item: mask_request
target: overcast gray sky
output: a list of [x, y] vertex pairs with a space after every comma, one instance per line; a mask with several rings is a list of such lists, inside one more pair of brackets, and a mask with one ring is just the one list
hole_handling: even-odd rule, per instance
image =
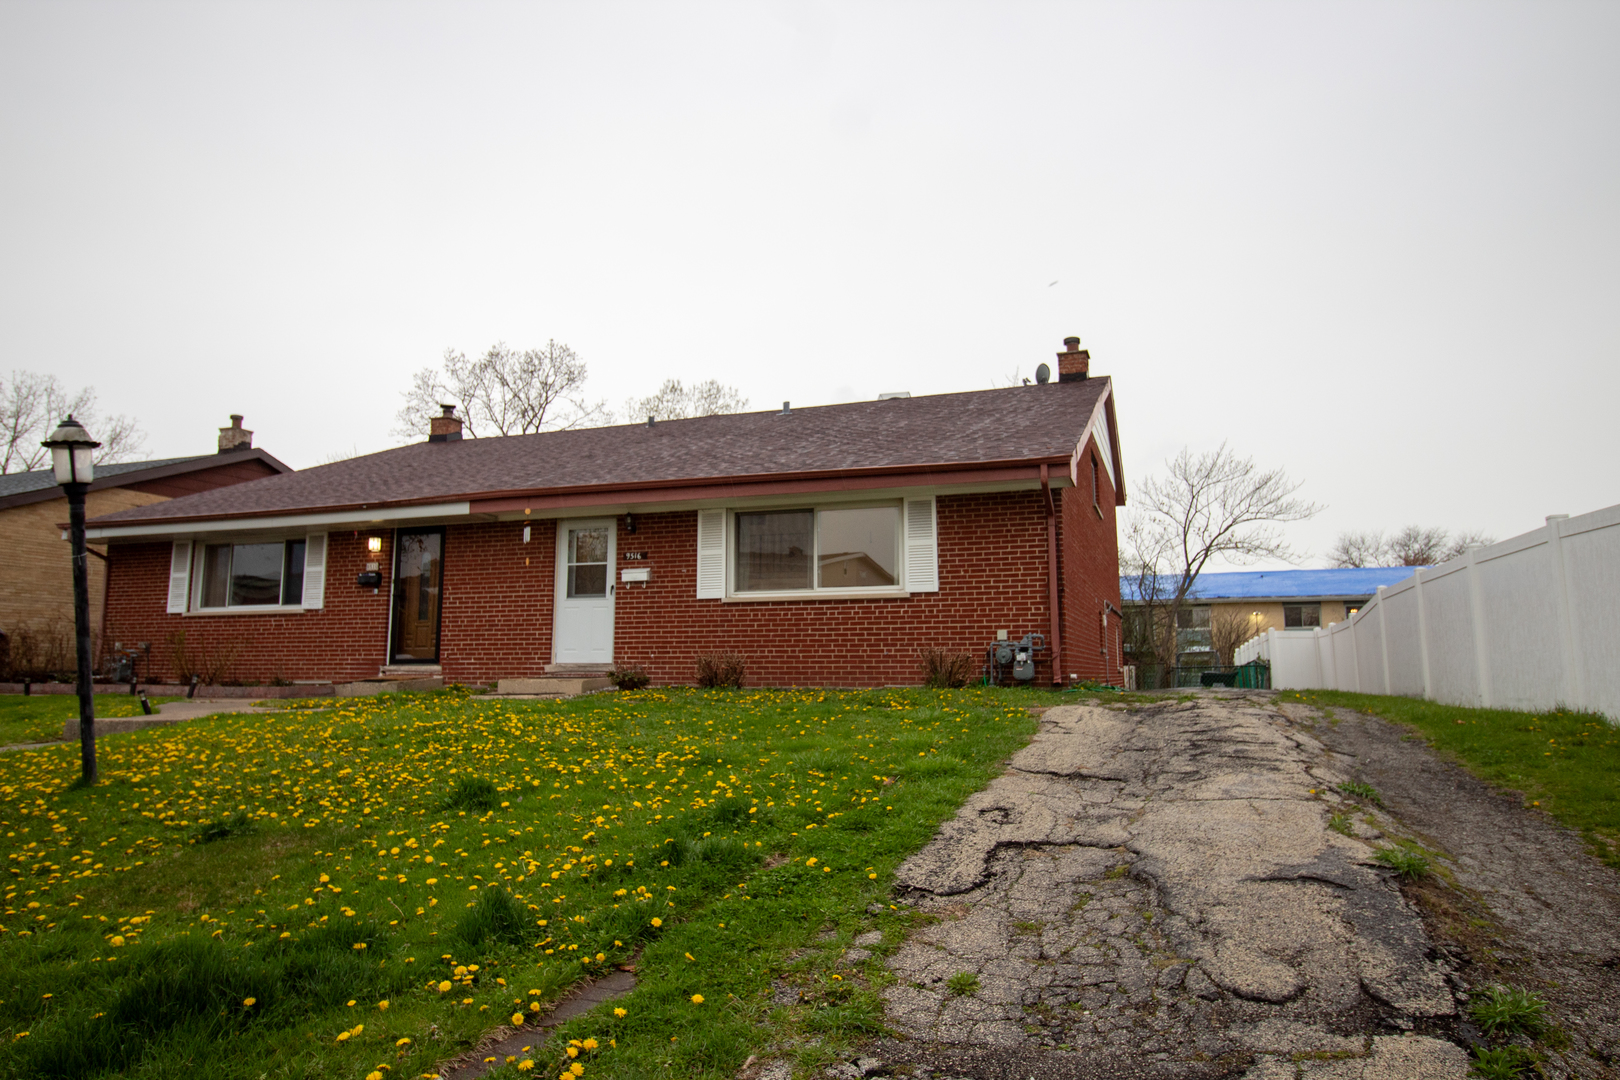
[[1180, 447], [1232, 446], [1268, 465], [1283, 465], [1327, 511], [1290, 535], [1320, 557], [1339, 530], [1421, 523], [1510, 534], [1620, 501], [1614, 418], [1620, 380], [1620, 3], [741, 4], [71, 3], [0, 3], [0, 369], [50, 371], [142, 421], [154, 457], [208, 451], [228, 412], [244, 412], [258, 444], [298, 467], [350, 448], [383, 449], [410, 372], [455, 349], [567, 342], [590, 364], [592, 393], [618, 405], [672, 377], [734, 384], [759, 408], [987, 388], [1050, 359], [1068, 333], [1084, 338], [1097, 373], [1113, 375], [1128, 479], [1156, 469]]

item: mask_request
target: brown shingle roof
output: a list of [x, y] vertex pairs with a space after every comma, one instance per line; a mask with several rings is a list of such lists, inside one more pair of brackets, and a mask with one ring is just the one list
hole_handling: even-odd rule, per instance
[[96, 524], [218, 518], [396, 504], [451, 502], [491, 495], [620, 484], [653, 487], [708, 478], [766, 478], [773, 475], [1055, 459], [1069, 456], [1109, 383], [1105, 377], [1086, 381], [796, 409], [789, 414], [762, 412], [640, 424], [430, 444], [425, 442], [103, 516]]

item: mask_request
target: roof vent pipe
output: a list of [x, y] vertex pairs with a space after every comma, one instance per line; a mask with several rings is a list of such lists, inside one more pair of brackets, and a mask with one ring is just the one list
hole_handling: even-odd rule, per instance
[[438, 443], [462, 440], [463, 421], [455, 415], [455, 404], [441, 404], [442, 415], [430, 418], [430, 426], [429, 443]]
[[646, 426], [651, 429], [655, 423], [655, 415], [648, 415], [646, 421]]
[[791, 415], [791, 409], [790, 402], [785, 400], [780, 415], [785, 416]]

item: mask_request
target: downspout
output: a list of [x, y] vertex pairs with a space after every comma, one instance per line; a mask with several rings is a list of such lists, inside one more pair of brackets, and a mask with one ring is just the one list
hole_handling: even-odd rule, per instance
[[1052, 662], [1052, 685], [1063, 686], [1063, 660], [1061, 630], [1061, 604], [1058, 579], [1057, 527], [1056, 512], [1053, 495], [1050, 485], [1049, 466], [1043, 463], [1040, 467], [1040, 481], [1045, 500], [1048, 548], [1048, 575], [1050, 622], [1050, 639]]

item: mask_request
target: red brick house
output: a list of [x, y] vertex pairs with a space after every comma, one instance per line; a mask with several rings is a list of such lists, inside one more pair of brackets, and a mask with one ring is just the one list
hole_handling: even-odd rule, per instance
[[[1070, 338], [1055, 382], [1003, 389], [497, 438], [464, 439], [449, 408], [422, 443], [99, 517], [90, 523], [91, 538], [109, 545], [108, 630], [118, 636], [167, 643], [175, 632], [235, 652], [234, 678], [348, 681], [405, 671], [473, 684], [636, 662], [659, 683], [691, 682], [699, 653], [728, 649], [744, 655], [751, 685], [917, 684], [919, 649], [938, 646], [979, 656], [1000, 635], [1045, 634], [1047, 648], [1037, 653], [1037, 685], [1119, 678], [1117, 508], [1125, 500], [1110, 380], [1087, 377], [1088, 354]], [[160, 676], [169, 658], [159, 647], [153, 661]]]

